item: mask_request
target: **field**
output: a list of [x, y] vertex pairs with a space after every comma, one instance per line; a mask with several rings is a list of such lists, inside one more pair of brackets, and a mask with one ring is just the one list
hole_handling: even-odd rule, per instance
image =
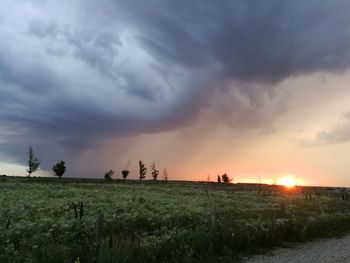
[[256, 253], [262, 250], [295, 242], [342, 233], [350, 229], [350, 202], [347, 189], [321, 188], [305, 188], [299, 187], [289, 190], [280, 186], [177, 182], [157, 182], [115, 181], [111, 182], [28, 178], [0, 178], [0, 262], [159, 262], [235, 262], [243, 255]]

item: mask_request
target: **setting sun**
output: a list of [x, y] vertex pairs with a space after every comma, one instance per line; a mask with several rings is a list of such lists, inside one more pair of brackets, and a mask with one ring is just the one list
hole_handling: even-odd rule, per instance
[[283, 185], [289, 188], [291, 188], [295, 186], [296, 186], [297, 182], [296, 178], [293, 176], [285, 176], [283, 177], [282, 177], [278, 179], [278, 183], [279, 185]]

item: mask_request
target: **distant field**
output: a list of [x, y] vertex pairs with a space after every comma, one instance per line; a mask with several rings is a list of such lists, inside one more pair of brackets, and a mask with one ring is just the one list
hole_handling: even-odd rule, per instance
[[0, 262], [176, 262], [234, 262], [242, 255], [255, 253], [263, 249], [292, 242], [342, 233], [350, 229], [350, 202], [347, 189], [321, 188], [297, 188], [290, 190], [279, 186], [222, 184], [210, 183], [114, 181], [110, 183], [87, 180], [68, 180], [29, 178], [0, 178]]

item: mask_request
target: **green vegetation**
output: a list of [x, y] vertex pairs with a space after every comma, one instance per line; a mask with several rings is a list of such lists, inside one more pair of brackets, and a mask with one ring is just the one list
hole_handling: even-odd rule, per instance
[[93, 180], [26, 178], [2, 177], [0, 183], [0, 262], [105, 262], [234, 262], [241, 255], [255, 253], [263, 249], [281, 245], [287, 242], [303, 241], [312, 238], [342, 233], [350, 228], [350, 203], [345, 190], [338, 191], [331, 188], [298, 188], [291, 190], [278, 186], [172, 182], [151, 181]]

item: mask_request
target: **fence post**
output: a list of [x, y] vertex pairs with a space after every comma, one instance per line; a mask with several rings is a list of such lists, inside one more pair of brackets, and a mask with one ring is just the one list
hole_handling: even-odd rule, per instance
[[98, 214], [100, 215], [97, 215], [95, 226], [96, 238], [96, 242], [99, 243], [100, 243], [103, 238], [103, 231], [104, 219], [102, 214]]

